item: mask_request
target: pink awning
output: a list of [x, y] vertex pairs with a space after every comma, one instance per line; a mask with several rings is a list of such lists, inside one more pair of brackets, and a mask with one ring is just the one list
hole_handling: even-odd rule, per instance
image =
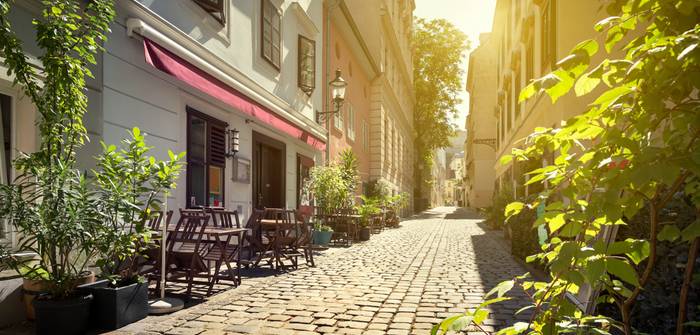
[[145, 58], [147, 63], [205, 93], [256, 119], [308, 144], [321, 151], [325, 150], [326, 145], [324, 141], [318, 138], [296, 125], [271, 111], [267, 108], [190, 63], [179, 57], [163, 47], [148, 39], [144, 39]]

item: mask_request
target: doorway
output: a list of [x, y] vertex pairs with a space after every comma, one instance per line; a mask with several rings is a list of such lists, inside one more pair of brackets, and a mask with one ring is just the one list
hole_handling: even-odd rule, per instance
[[286, 165], [285, 144], [269, 137], [253, 131], [253, 205], [255, 209], [272, 208], [285, 208], [286, 198], [285, 175]]

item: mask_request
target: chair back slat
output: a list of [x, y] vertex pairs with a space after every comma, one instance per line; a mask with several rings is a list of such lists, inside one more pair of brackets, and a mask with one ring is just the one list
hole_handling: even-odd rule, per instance
[[171, 252], [175, 251], [178, 247], [185, 245], [189, 247], [193, 246], [196, 253], [200, 250], [201, 242], [205, 234], [203, 234], [210, 216], [205, 215], [182, 213], [177, 223], [175, 231], [168, 236], [168, 250]]
[[[156, 231], [160, 230], [160, 225], [162, 224], [163, 220], [163, 212], [161, 211], [153, 211], [150, 218], [147, 223], [147, 225], [151, 230]], [[174, 211], [170, 210], [165, 214], [165, 219], [166, 225], [170, 224], [171, 219], [172, 219], [173, 212]]]
[[231, 211], [214, 209], [216, 210], [210, 210], [209, 213], [211, 216], [213, 225], [217, 227], [230, 228], [240, 228], [240, 221], [237, 210]]

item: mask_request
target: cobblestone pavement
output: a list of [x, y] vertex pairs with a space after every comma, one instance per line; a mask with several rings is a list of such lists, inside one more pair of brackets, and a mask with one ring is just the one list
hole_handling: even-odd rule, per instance
[[[301, 265], [298, 270], [276, 276], [243, 279], [243, 285], [214, 296], [203, 303], [167, 316], [151, 317], [122, 329], [119, 333], [164, 334], [367, 334], [429, 334], [430, 328], [441, 319], [477, 305], [485, 293], [500, 281], [526, 272], [511, 256], [502, 241], [492, 232], [487, 232], [478, 225], [473, 213], [451, 207], [435, 209], [413, 219], [404, 221], [400, 228], [386, 231], [372, 237], [370, 241], [356, 244], [348, 248], [335, 248], [322, 253], [316, 260], [316, 267], [312, 268]], [[491, 317], [483, 328], [492, 331], [514, 322], [512, 315], [523, 301], [513, 300], [493, 305]]]

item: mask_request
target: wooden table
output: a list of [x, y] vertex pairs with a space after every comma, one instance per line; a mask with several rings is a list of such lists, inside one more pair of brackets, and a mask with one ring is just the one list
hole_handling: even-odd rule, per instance
[[[202, 233], [208, 237], [208, 242], [212, 247], [203, 258], [215, 262], [216, 268], [212, 279], [217, 283], [219, 279], [227, 277], [219, 275], [220, 268], [222, 264], [226, 264], [229, 271], [229, 278], [237, 285], [241, 285], [241, 255], [243, 242], [250, 229], [246, 228], [228, 228], [207, 226]], [[166, 227], [168, 232], [177, 233], [177, 224], [171, 224]], [[236, 275], [230, 264], [231, 260], [236, 262]], [[231, 244], [233, 236], [238, 237], [235, 244]]]

